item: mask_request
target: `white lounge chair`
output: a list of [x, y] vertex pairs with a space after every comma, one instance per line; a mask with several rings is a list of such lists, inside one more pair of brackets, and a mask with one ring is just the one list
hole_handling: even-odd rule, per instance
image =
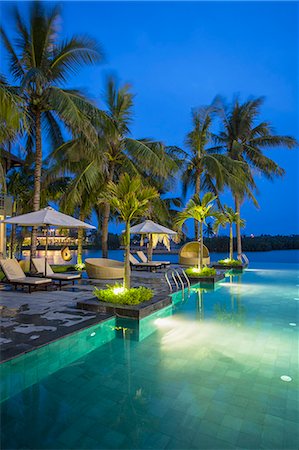
[[31, 289], [43, 286], [47, 291], [47, 287], [52, 283], [52, 280], [48, 278], [32, 277], [26, 276], [24, 272], [20, 266], [17, 260], [13, 259], [1, 259], [0, 264], [4, 273], [5, 278], [2, 282], [13, 285], [15, 289], [19, 286], [28, 286], [29, 293], [31, 293]]
[[136, 259], [132, 254], [129, 255], [130, 263], [132, 268], [136, 268], [136, 270], [141, 269], [145, 269], [149, 271], [155, 271], [159, 268], [162, 268], [162, 264], [159, 262], [141, 262]]
[[54, 273], [51, 267], [48, 263], [48, 261], [46, 264], [45, 258], [33, 258], [32, 263], [37, 273], [41, 275], [54, 281], [58, 281], [59, 283], [59, 289], [61, 289], [63, 281], [68, 282], [72, 282], [73, 286], [75, 281], [76, 280], [81, 279], [81, 274], [75, 273]]
[[[136, 252], [138, 256], [141, 260], [141, 261], [145, 263], [149, 262], [147, 257], [144, 253], [143, 251], [138, 251]], [[157, 263], [158, 262], [163, 266], [161, 267], [165, 267], [171, 264], [170, 261], [157, 261]], [[156, 262], [155, 260], [151, 262]]]

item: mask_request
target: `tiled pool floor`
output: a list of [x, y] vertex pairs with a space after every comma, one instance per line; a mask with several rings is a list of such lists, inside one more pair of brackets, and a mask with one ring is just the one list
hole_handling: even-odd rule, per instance
[[[267, 449], [297, 449], [299, 440], [298, 425], [298, 304], [297, 295], [298, 273], [288, 267], [287, 270], [249, 270], [240, 277], [229, 279], [215, 292], [193, 291], [190, 298], [176, 304], [169, 316], [155, 320], [156, 331], [141, 342], [130, 340], [129, 330], [125, 331], [126, 338], [112, 340], [7, 400], [2, 405], [2, 448], [58, 449], [224, 449], [228, 448]], [[291, 376], [292, 382], [281, 381], [282, 374]]]

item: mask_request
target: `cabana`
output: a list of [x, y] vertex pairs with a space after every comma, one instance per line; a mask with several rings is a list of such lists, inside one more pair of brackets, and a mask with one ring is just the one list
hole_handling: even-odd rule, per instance
[[[189, 266], [194, 266], [198, 265], [199, 258], [200, 254], [200, 242], [196, 241], [192, 241], [185, 244], [179, 251], [179, 263], [180, 265]], [[203, 246], [203, 265], [209, 265], [210, 263], [210, 257], [208, 248], [204, 245]]]

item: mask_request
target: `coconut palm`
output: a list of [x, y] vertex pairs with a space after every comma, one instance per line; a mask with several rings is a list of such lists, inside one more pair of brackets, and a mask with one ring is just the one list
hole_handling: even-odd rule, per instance
[[206, 225], [206, 227], [204, 231], [204, 235], [209, 238], [214, 237], [215, 234], [212, 223], [211, 222], [207, 222]]
[[217, 198], [212, 192], [208, 192], [201, 198], [195, 194], [194, 196], [188, 203], [184, 210], [178, 213], [176, 221], [177, 225], [181, 227], [187, 219], [194, 219], [198, 221], [200, 226], [199, 227], [200, 251], [198, 266], [199, 270], [202, 270], [203, 266], [203, 224], [206, 224], [206, 219], [210, 217], [214, 217], [215, 211], [213, 207], [213, 203]]
[[217, 233], [220, 227], [226, 228], [229, 223], [229, 235], [230, 239], [229, 250], [229, 259], [233, 261], [233, 224], [239, 223], [241, 227], [245, 227], [245, 220], [240, 218], [238, 213], [234, 211], [234, 209], [224, 204], [222, 211], [218, 211], [215, 215], [214, 228], [215, 232]]
[[[190, 154], [190, 159], [187, 159], [187, 164], [182, 176], [183, 186], [183, 194], [186, 195], [188, 188], [193, 187], [196, 195], [200, 196], [202, 190], [207, 190], [213, 192], [216, 196], [225, 185], [228, 185], [235, 179], [238, 185], [242, 183], [242, 179], [240, 173], [242, 166], [239, 162], [232, 159], [227, 155], [219, 153], [217, 147], [213, 146], [212, 120], [215, 109], [213, 105], [202, 107], [192, 112], [193, 129], [187, 134], [186, 145]], [[195, 233], [195, 239], [199, 239], [199, 230], [198, 223], [195, 219], [194, 223]]]
[[[33, 210], [37, 211], [40, 207], [42, 159], [42, 132], [44, 132], [51, 143], [55, 147], [62, 143], [62, 137], [61, 122], [69, 129], [86, 133], [91, 136], [92, 130], [88, 119], [91, 114], [95, 114], [94, 109], [80, 91], [62, 88], [67, 82], [69, 77], [77, 73], [78, 69], [84, 65], [96, 63], [102, 59], [102, 52], [97, 43], [88, 37], [73, 36], [69, 39], [59, 40], [57, 30], [57, 22], [60, 18], [60, 8], [56, 6], [50, 9], [42, 2], [36, 2], [31, 3], [28, 22], [23, 17], [17, 9], [14, 10], [14, 16], [16, 35], [15, 41], [11, 41], [1, 26], [0, 31], [1, 35], [10, 60], [10, 73], [17, 84], [16, 91], [21, 99], [21, 105], [26, 111], [29, 122], [26, 148], [29, 152], [35, 150], [35, 160]], [[36, 236], [32, 241], [32, 257], [36, 251]]]
[[[113, 123], [113, 127], [109, 121], [108, 126], [104, 131], [103, 140], [104, 152], [107, 160], [106, 169], [106, 182], [117, 181], [121, 173], [125, 172], [133, 176], [139, 175], [145, 178], [159, 177], [163, 179], [173, 176], [178, 169], [178, 159], [174, 157], [176, 148], [173, 152], [166, 150], [164, 146], [160, 142], [156, 142], [150, 139], [135, 139], [131, 137], [130, 126], [132, 122], [133, 95], [130, 90], [130, 86], [126, 85], [118, 87], [116, 82], [113, 78], [109, 78], [106, 86], [105, 99], [107, 108], [106, 113]], [[102, 249], [103, 257], [108, 257], [108, 226], [110, 215], [110, 203], [106, 201], [103, 205], [102, 236]]]
[[[167, 178], [168, 185], [178, 169], [182, 158], [180, 149], [173, 147], [166, 147], [162, 144], [149, 139], [135, 139], [131, 137], [130, 128], [132, 121], [133, 95], [128, 85], [119, 87], [113, 78], [109, 78], [105, 90], [105, 100], [106, 108], [103, 112], [96, 143], [91, 142], [84, 137], [80, 136], [60, 146], [52, 155], [60, 167], [69, 167], [72, 162], [85, 158], [87, 170], [85, 174], [92, 191], [101, 192], [103, 185], [112, 181], [116, 183], [122, 173], [126, 172], [132, 176], [140, 175], [146, 185], [163, 186]], [[102, 230], [102, 251], [103, 257], [108, 257], [108, 226], [111, 214], [109, 202], [104, 202], [97, 210], [101, 215], [99, 222]], [[103, 183], [99, 183], [98, 175], [102, 176]]]
[[4, 77], [0, 75], [0, 102], [1, 106], [0, 111], [0, 184], [1, 190], [5, 193], [7, 188], [6, 186], [5, 173], [1, 159], [1, 153], [2, 149], [6, 149], [9, 152], [12, 146], [21, 132], [23, 128], [25, 120], [25, 115], [20, 107], [20, 97], [8, 85]]
[[108, 184], [106, 190], [99, 199], [99, 203], [107, 203], [108, 201], [110, 207], [115, 210], [120, 219], [125, 223], [125, 231], [124, 235], [125, 249], [125, 265], [124, 288], [129, 289], [130, 287], [130, 262], [129, 258], [130, 252], [130, 230], [131, 222], [147, 215], [150, 201], [158, 197], [158, 192], [155, 188], [149, 187], [144, 187], [141, 177], [131, 177], [126, 173], [121, 175], [118, 183], [116, 184], [111, 181]]
[[[218, 99], [218, 113], [222, 120], [223, 130], [216, 136], [214, 136], [217, 146], [218, 151], [223, 151], [231, 158], [246, 164], [248, 177], [251, 183], [251, 187], [255, 187], [254, 180], [254, 174], [259, 173], [271, 180], [284, 174], [284, 169], [277, 164], [262, 152], [266, 149], [270, 149], [274, 147], [279, 147], [294, 148], [297, 144], [296, 140], [291, 136], [275, 135], [269, 122], [261, 121], [259, 118], [264, 100], [261, 96], [260, 98], [253, 98], [241, 104], [237, 97], [231, 105], [227, 105], [223, 100]], [[248, 186], [238, 186], [236, 183], [232, 188], [235, 201], [235, 209], [240, 219], [240, 210], [241, 204], [248, 191]], [[241, 258], [242, 251], [240, 222], [238, 220], [236, 225], [238, 258]]]

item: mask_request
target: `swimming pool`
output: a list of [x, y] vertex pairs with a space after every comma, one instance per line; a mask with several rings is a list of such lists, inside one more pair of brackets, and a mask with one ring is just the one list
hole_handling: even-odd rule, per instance
[[[297, 448], [298, 442], [298, 293], [299, 278], [295, 265], [254, 264], [243, 275], [229, 276], [213, 291], [193, 287], [190, 297], [174, 294], [174, 306], [147, 320], [137, 336], [128, 322], [121, 327], [109, 322], [107, 329], [92, 336], [93, 329], [73, 335], [71, 345], [67, 338], [62, 340], [66, 352], [73, 354], [70, 361], [66, 356], [63, 363], [51, 371], [50, 363], [61, 357], [61, 348], [52, 349], [46, 363], [41, 355], [36, 363], [40, 375], [2, 403], [2, 448], [65, 449], [120, 448], [124, 449], [259, 448]], [[16, 369], [11, 364], [11, 379], [14, 379]], [[282, 381], [281, 376], [291, 377], [291, 381]]]

